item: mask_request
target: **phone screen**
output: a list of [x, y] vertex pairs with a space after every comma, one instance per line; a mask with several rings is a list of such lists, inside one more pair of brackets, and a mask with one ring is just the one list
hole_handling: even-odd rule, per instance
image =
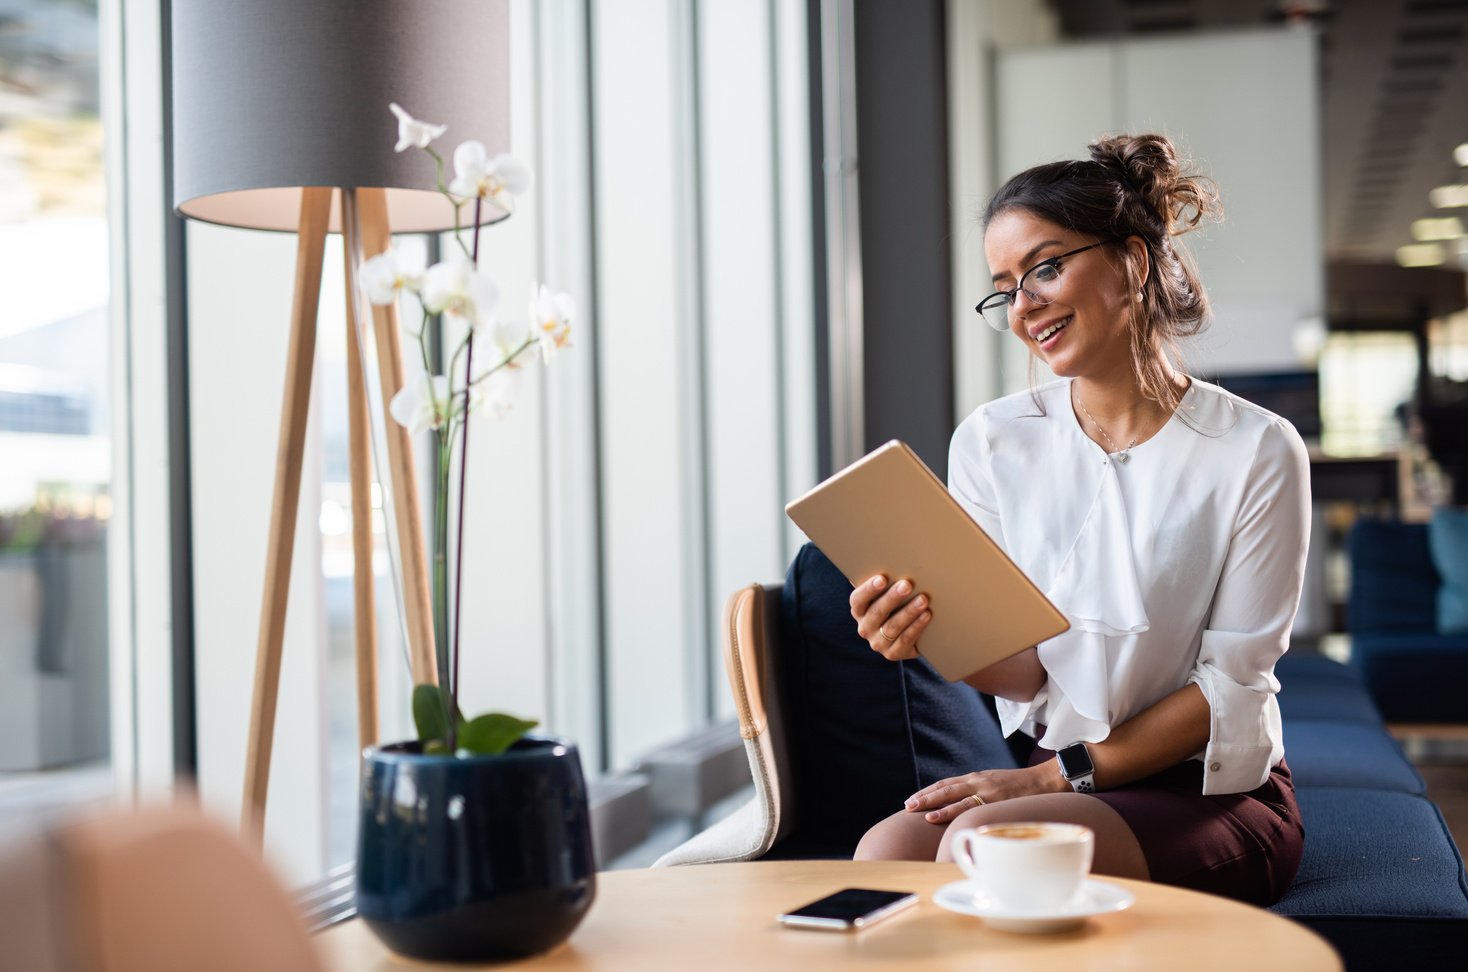
[[848, 888], [781, 915], [780, 921], [787, 924], [821, 928], [847, 929], [863, 927], [915, 903], [918, 896], [912, 892]]

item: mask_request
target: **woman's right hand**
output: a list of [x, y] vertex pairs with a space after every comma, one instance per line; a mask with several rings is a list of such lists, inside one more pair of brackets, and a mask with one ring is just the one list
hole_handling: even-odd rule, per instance
[[857, 622], [857, 630], [873, 649], [889, 660], [896, 661], [918, 657], [918, 640], [932, 618], [927, 595], [921, 594], [910, 598], [913, 584], [903, 578], [889, 587], [886, 576], [875, 575], [855, 588], [850, 597], [851, 614]]

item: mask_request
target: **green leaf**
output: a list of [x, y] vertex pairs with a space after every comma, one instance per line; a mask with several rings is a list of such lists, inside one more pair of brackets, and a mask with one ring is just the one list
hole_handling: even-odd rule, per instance
[[[438, 685], [424, 683], [414, 686], [412, 701], [412, 709], [419, 740], [425, 743], [433, 741], [448, 741], [448, 728], [444, 719], [446, 708]], [[463, 723], [462, 713], [456, 712], [458, 722]]]
[[504, 752], [527, 732], [539, 723], [535, 721], [528, 721], [503, 713], [488, 713], [477, 717], [461, 726], [458, 743], [460, 749], [483, 755], [492, 755]]

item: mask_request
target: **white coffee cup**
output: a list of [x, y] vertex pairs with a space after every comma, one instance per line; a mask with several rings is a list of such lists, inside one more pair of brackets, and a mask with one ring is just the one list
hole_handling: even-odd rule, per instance
[[958, 832], [952, 842], [953, 856], [967, 877], [974, 882], [984, 898], [1007, 912], [1047, 912], [1063, 907], [1073, 898], [1090, 869], [1094, 851], [1094, 832], [1081, 825], [1043, 822], [1016, 822], [992, 824]]

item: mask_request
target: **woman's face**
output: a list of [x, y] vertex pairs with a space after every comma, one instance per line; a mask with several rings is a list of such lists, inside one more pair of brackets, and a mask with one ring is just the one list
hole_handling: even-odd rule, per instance
[[[1024, 290], [1017, 293], [1009, 313], [1010, 330], [1059, 377], [1099, 377], [1131, 369], [1127, 329], [1132, 311], [1134, 291], [1128, 284], [1121, 252], [1126, 245], [1142, 246], [1140, 239], [1090, 248], [1059, 261], [1059, 272], [1050, 288], [1054, 298], [1048, 303], [1036, 303]], [[985, 252], [997, 290], [1014, 290], [1025, 272], [1046, 260], [1099, 241], [1068, 230], [1024, 210], [1006, 210], [990, 222], [984, 240]], [[1028, 289], [1037, 278], [1033, 274], [1025, 283]]]

